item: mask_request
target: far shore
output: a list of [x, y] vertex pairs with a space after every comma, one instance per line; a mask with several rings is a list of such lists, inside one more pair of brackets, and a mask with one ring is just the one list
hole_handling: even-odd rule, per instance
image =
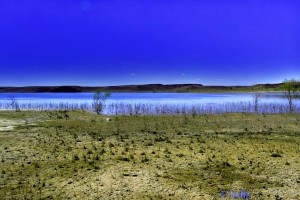
[[133, 85], [109, 86], [73, 86], [36, 86], [14, 87], [0, 87], [0, 93], [75, 93], [90, 92], [94, 92], [98, 90], [105, 92], [144, 92], [157, 93], [162, 92], [185, 93], [211, 93], [226, 92], [230, 93], [241, 92], [281, 92], [281, 83], [276, 84], [258, 84], [250, 86], [206, 86], [199, 84], [170, 84], [166, 85], [160, 84]]

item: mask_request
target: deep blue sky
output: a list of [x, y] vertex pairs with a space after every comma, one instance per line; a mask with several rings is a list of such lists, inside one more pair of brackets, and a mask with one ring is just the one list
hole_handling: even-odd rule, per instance
[[300, 2], [296, 0], [189, 0], [129, 0], [123, 1], [107, 0], [0, 0], [0, 86], [57, 85], [113, 85], [159, 83], [200, 83], [206, 85], [246, 85], [258, 83], [271, 83], [280, 82], [285, 78], [300, 78]]

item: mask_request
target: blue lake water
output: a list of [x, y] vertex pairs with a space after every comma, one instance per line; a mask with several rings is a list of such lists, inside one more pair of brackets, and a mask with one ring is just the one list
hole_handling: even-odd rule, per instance
[[[172, 107], [178, 109], [195, 107], [203, 110], [208, 109], [213, 110], [216, 112], [220, 111], [229, 112], [247, 111], [251, 112], [251, 107], [254, 101], [253, 93], [112, 93], [110, 97], [106, 102], [106, 106], [104, 113], [117, 112], [112, 110], [123, 106], [123, 112], [128, 112], [129, 106], [144, 105], [142, 106], [148, 105], [148, 109], [154, 109], [154, 107], [162, 106], [166, 109], [171, 109]], [[14, 98], [22, 109], [45, 109], [58, 108], [58, 104], [62, 106], [67, 104], [76, 107], [89, 107], [93, 101], [93, 93], [0, 93], [0, 109], [8, 109], [12, 98]], [[269, 106], [268, 110], [273, 106], [281, 107], [281, 109], [286, 109], [288, 103], [283, 93], [276, 92], [278, 93], [262, 93], [259, 99], [259, 101], [261, 108]], [[295, 99], [295, 105], [297, 108], [300, 104], [300, 99]], [[127, 111], [124, 110], [126, 106]]]

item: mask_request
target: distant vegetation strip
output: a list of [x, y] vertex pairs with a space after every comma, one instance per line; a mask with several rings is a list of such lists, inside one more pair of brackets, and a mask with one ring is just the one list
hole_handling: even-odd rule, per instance
[[72, 93], [89, 92], [93, 92], [98, 89], [102, 91], [115, 92], [241, 92], [264, 91], [281, 91], [282, 82], [277, 84], [258, 84], [250, 86], [206, 86], [199, 84], [170, 84], [166, 85], [162, 84], [132, 85], [112, 86], [98, 87], [74, 86], [38, 86], [16, 87], [0, 87], [0, 93]]

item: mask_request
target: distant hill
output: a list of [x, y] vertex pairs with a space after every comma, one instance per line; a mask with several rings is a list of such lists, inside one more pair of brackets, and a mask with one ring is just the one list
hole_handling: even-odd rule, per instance
[[252, 86], [255, 88], [269, 88], [267, 89], [274, 88], [279, 88], [282, 84], [283, 83], [280, 83], [276, 84], [257, 84]]
[[0, 87], [0, 93], [68, 93], [89, 92], [93, 92], [99, 89], [100, 91], [117, 92], [218, 92], [250, 91], [255, 91], [259, 90], [264, 91], [271, 91], [269, 90], [275, 91], [280, 90], [281, 83], [277, 84], [258, 84], [251, 86], [206, 86], [199, 84], [166, 84], [168, 85], [160, 84], [131, 85], [112, 86], [100, 87], [95, 87], [73, 86], [38, 86], [16, 87]]

